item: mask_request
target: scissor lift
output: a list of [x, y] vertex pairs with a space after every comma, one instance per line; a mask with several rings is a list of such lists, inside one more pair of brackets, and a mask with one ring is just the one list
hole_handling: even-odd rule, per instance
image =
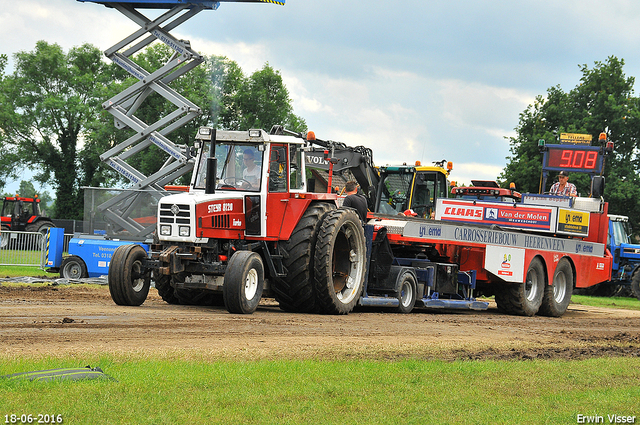
[[[167, 194], [163, 187], [192, 170], [194, 165], [193, 151], [188, 147], [176, 145], [166, 136], [203, 113], [199, 107], [171, 88], [169, 84], [203, 62], [204, 57], [191, 48], [189, 41], [180, 40], [171, 35], [170, 31], [205, 9], [216, 10], [221, 3], [217, 1], [187, 0], [139, 0], [125, 1], [79, 0], [77, 1], [98, 3], [117, 10], [141, 27], [104, 52], [107, 57], [139, 81], [103, 103], [102, 107], [113, 115], [116, 128], [134, 130], [135, 134], [100, 156], [101, 160], [109, 165], [132, 183], [131, 190], [96, 207], [115, 225], [128, 233], [132, 239], [143, 239], [154, 231], [155, 225], [145, 226], [129, 217], [129, 212], [135, 209], [137, 202], [148, 202], [148, 193], [157, 199]], [[163, 42], [174, 51], [167, 63], [155, 70], [146, 70], [135, 63], [130, 57], [155, 41]], [[148, 177], [129, 164], [127, 159], [148, 148], [152, 144], [158, 147], [168, 155], [162, 168]], [[153, 123], [146, 123], [134, 115], [148, 96], [154, 92], [175, 105], [175, 110]], [[139, 9], [168, 9], [157, 18], [151, 19], [142, 14]], [[264, 2], [284, 5], [286, 0], [220, 0], [224, 2]]]
[[[90, 214], [85, 214], [86, 221], [91, 228], [85, 227], [85, 234], [71, 240], [68, 256], [62, 261], [62, 232], [57, 232], [55, 237], [51, 236], [51, 246], [59, 246], [59, 252], [46, 262], [47, 272], [60, 272], [62, 277], [75, 278], [105, 275], [108, 271], [112, 253], [117, 244], [129, 243], [104, 240], [99, 236], [94, 236], [93, 224], [98, 216], [109, 221], [112, 229], [107, 229], [107, 238], [141, 242], [148, 240], [157, 225], [139, 216], [140, 212], [148, 210], [151, 203], [166, 195], [165, 186], [194, 168], [194, 151], [188, 146], [180, 146], [173, 143], [167, 136], [202, 113], [199, 107], [172, 89], [169, 84], [202, 63], [204, 58], [192, 49], [189, 42], [172, 37], [170, 31], [205, 9], [217, 10], [221, 2], [264, 2], [284, 5], [286, 0], [226, 0], [214, 1], [192, 0], [135, 0], [127, 1], [77, 0], [96, 3], [118, 10], [141, 28], [105, 51], [106, 56], [138, 80], [135, 84], [103, 103], [103, 107], [113, 115], [116, 128], [121, 129], [131, 128], [135, 134], [99, 157], [132, 183], [131, 187], [97, 206], [92, 203], [95, 198], [91, 195]], [[132, 60], [132, 56], [155, 41], [163, 42], [173, 50], [173, 54], [166, 64], [155, 70], [145, 70]], [[128, 159], [154, 144], [167, 154], [167, 158], [161, 169], [148, 177], [127, 163]], [[175, 105], [175, 110], [153, 123], [147, 123], [134, 115], [153, 91]], [[139, 9], [167, 9], [155, 19], [151, 19], [142, 14]]]

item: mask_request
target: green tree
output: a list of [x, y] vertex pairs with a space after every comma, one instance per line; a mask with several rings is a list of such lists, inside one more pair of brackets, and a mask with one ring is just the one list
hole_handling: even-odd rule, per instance
[[[546, 96], [538, 96], [533, 104], [521, 113], [515, 137], [510, 138], [510, 155], [507, 159], [507, 165], [500, 176], [502, 182], [515, 182], [519, 191], [537, 193], [539, 189], [542, 164], [542, 157], [537, 145], [541, 138], [548, 144], [559, 143], [557, 137], [563, 132], [592, 134], [593, 145], [598, 145], [598, 135], [605, 131], [609, 140], [614, 142], [615, 152], [607, 157], [604, 173], [606, 180], [604, 199], [609, 202], [609, 213], [627, 215], [636, 228], [640, 222], [640, 180], [637, 173], [640, 168], [639, 144], [640, 136], [640, 100], [632, 95], [635, 78], [624, 76], [624, 60], [611, 56], [604, 62], [595, 62], [593, 69], [585, 65], [580, 66], [582, 76], [578, 85], [571, 91], [565, 92], [558, 86], [549, 88]], [[569, 177], [584, 197], [590, 193], [590, 179], [588, 175], [572, 173]], [[557, 173], [551, 173], [544, 191], [548, 191]]]
[[23, 180], [20, 182], [18, 194], [22, 197], [26, 197], [33, 198], [37, 193], [36, 189], [31, 181], [27, 181]]
[[[88, 124], [94, 120], [99, 110], [100, 98], [97, 88], [105, 85], [101, 52], [96, 48], [87, 44], [73, 48], [66, 54], [59, 45], [38, 41], [34, 51], [15, 53], [15, 72], [9, 76], [4, 76], [4, 66], [0, 83], [0, 131], [4, 148], [13, 152], [14, 167], [18, 165], [18, 161], [24, 166], [32, 167], [36, 172], [35, 181], [48, 182], [54, 187], [57, 199], [54, 217], [77, 218], [81, 216], [82, 204], [78, 188], [83, 177], [79, 154], [82, 150], [81, 142], [87, 133]], [[6, 164], [4, 159], [1, 171], [7, 176]]]
[[244, 77], [239, 67], [229, 64], [227, 68], [226, 80], [221, 87], [221, 95], [223, 99], [223, 108], [220, 115], [220, 123], [222, 128], [236, 130], [240, 129], [261, 128], [269, 131], [273, 125], [282, 125], [294, 131], [306, 131], [306, 123], [302, 118], [294, 114], [291, 99], [279, 71], [274, 70], [267, 62], [262, 69], [254, 72], [249, 78]]
[[[10, 179], [13, 180], [17, 177], [19, 159], [9, 142], [9, 138], [1, 123], [10, 118], [11, 111], [2, 106], [9, 104], [9, 94], [0, 89], [0, 190], [5, 189], [5, 182]], [[4, 86], [6, 79], [4, 74], [8, 59], [6, 55], [0, 55], [0, 87]]]

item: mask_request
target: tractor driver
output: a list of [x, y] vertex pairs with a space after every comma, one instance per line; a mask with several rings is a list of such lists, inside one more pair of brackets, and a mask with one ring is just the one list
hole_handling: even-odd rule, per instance
[[250, 187], [243, 187], [246, 189], [258, 188], [260, 184], [260, 168], [255, 164], [254, 151], [253, 149], [245, 149], [243, 152], [243, 161], [245, 168], [243, 171], [243, 179], [250, 184]]

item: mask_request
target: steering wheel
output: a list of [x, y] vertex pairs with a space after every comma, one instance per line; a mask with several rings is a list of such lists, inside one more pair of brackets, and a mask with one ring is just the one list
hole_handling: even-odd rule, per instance
[[247, 189], [252, 187], [252, 184], [246, 180], [241, 178], [233, 177], [228, 177], [223, 180], [223, 184], [229, 186], [231, 186], [235, 188]]
[[406, 195], [402, 193], [398, 190], [391, 195], [391, 199], [396, 203], [405, 201], [406, 199]]

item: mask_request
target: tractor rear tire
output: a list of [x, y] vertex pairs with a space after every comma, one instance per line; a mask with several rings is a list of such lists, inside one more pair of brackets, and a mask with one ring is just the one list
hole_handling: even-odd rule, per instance
[[224, 278], [223, 290], [224, 302], [225, 306], [230, 313], [249, 314], [253, 313], [256, 309], [262, 296], [264, 285], [264, 266], [261, 258], [257, 253], [250, 251], [237, 251], [231, 258], [228, 263]]
[[108, 275], [108, 283], [111, 296], [114, 302], [119, 305], [134, 306], [138, 306], [145, 302], [150, 286], [150, 273], [145, 271], [142, 264], [143, 259], [147, 257], [147, 252], [139, 245], [133, 244], [118, 246], [111, 259]]
[[329, 314], [347, 314], [352, 311], [358, 302], [363, 290], [366, 265], [366, 248], [364, 232], [358, 213], [351, 209], [339, 209], [328, 212], [324, 217], [317, 238], [314, 257], [314, 284], [320, 313]]
[[633, 274], [631, 286], [632, 291], [638, 300], [640, 300], [640, 270], [635, 270], [637, 271]]
[[531, 262], [527, 271], [525, 283], [513, 283], [509, 285], [504, 285], [500, 288], [496, 288], [496, 292], [495, 299], [499, 310], [512, 315], [531, 316], [535, 315], [541, 306], [545, 287], [545, 274], [542, 261], [538, 258], [534, 258]]
[[55, 227], [54, 223], [48, 220], [40, 220], [35, 223], [30, 224], [26, 227], [26, 231], [31, 232], [38, 232], [42, 234], [43, 238], [46, 237], [47, 231], [50, 227]]
[[566, 311], [570, 303], [575, 280], [572, 267], [568, 260], [562, 259], [558, 264], [555, 271], [551, 285], [545, 285], [543, 301], [538, 312], [539, 315], [553, 317], [561, 317]]
[[314, 257], [316, 240], [323, 216], [329, 211], [336, 208], [333, 204], [325, 203], [311, 203], [297, 224], [288, 241], [280, 243], [280, 250], [283, 255], [283, 265], [287, 275], [281, 279], [273, 279], [272, 284], [274, 296], [280, 307], [283, 311], [305, 313], [314, 312], [316, 307], [316, 297], [313, 287], [313, 267], [312, 262]]
[[87, 271], [87, 267], [84, 261], [78, 256], [73, 255], [65, 258], [62, 262], [60, 266], [60, 277], [70, 279], [75, 279], [88, 278], [89, 276]]
[[411, 272], [405, 271], [398, 281], [397, 293], [398, 295], [399, 305], [393, 310], [396, 312], [406, 314], [411, 313], [416, 303], [417, 291], [417, 283], [415, 277]]

